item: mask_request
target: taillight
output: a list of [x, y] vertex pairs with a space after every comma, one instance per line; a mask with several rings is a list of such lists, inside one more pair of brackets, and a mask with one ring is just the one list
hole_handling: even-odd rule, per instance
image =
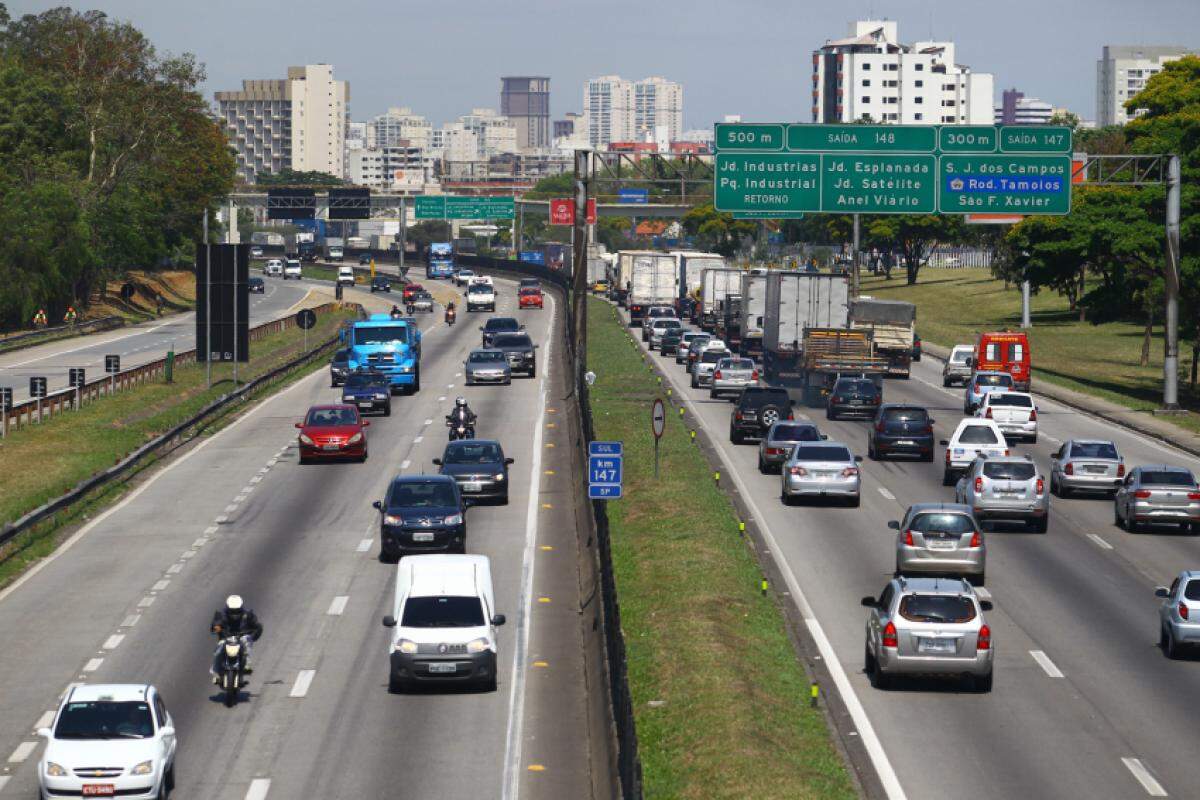
[[1031, 421], [1037, 421], [1037, 412], [1035, 408], [1030, 414], [1029, 419]]
[[779, 448], [769, 447], [765, 449], [767, 455], [776, 455], [776, 456], [784, 454], [784, 448]]
[[976, 494], [982, 493], [983, 489], [983, 482], [981, 477], [976, 477], [974, 483], [974, 490]]
[[973, 533], [973, 534], [969, 544], [969, 548], [979, 548], [982, 544], [981, 534], [977, 531]]
[[1189, 610], [1187, 605], [1182, 600], [1178, 604], [1178, 612], [1180, 617], [1186, 621], [1189, 617]]
[[889, 621], [882, 632], [881, 643], [883, 647], [898, 647], [898, 640], [897, 631], [894, 623]]
[[985, 418], [989, 419], [993, 418], [993, 415], [991, 407], [986, 408]]
[[904, 533], [904, 545], [910, 547], [915, 546], [911, 530], [906, 530]]
[[794, 415], [793, 413], [790, 409], [787, 415], [787, 420], [792, 421], [794, 420]]
[[948, 468], [951, 462], [951, 457], [949, 448], [945, 452], [945, 463]]
[[857, 467], [849, 467], [842, 470], [842, 477], [851, 477], [856, 476], [860, 473]]
[[[1068, 463], [1064, 468], [1064, 474], [1069, 475], [1073, 475], [1073, 463]], [[1119, 470], [1118, 475], [1123, 474], [1123, 465]]]
[[1188, 492], [1188, 500], [1200, 500], [1200, 492]]
[[1134, 492], [1134, 497], [1140, 499], [1146, 499], [1151, 496], [1151, 492], [1148, 490], [1138, 490]]
[[713, 376], [715, 380], [721, 380], [722, 378], [722, 374], [720, 370], [718, 370], [714, 372], [714, 376]]
[[926, 424], [924, 431], [924, 433], [927, 433], [932, 434], [933, 432], [933, 428], [932, 424]]
[[759, 378], [758, 374], [756, 370], [754, 370], [753, 372], [752, 370], [751, 380], [754, 381], [758, 381]]
[[1004, 451], [1004, 456], [1007, 457], [1011, 455], [1011, 454], [1010, 450], [1006, 448]]
[[735, 419], [739, 421], [743, 420], [743, 415], [741, 411], [737, 411], [736, 413], [735, 411]]
[[792, 466], [789, 470], [790, 474], [796, 476], [805, 476], [808, 474], [806, 469], [802, 467], [796, 466]]
[[1043, 479], [1039, 477], [1036, 482], [1036, 494], [1041, 496], [1044, 492], [1044, 483]]
[[986, 650], [990, 649], [991, 636], [990, 627], [986, 624], [981, 626], [977, 638], [977, 651]]
[[834, 395], [830, 399], [831, 404], [837, 404], [841, 402], [841, 400], [838, 396]]
[[1118, 464], [1117, 471], [1117, 477], [1123, 477], [1125, 474], [1125, 465], [1122, 463]]

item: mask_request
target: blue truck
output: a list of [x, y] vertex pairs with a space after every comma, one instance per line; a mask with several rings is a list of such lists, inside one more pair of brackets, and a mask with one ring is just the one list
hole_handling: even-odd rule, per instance
[[454, 270], [453, 255], [453, 246], [451, 242], [435, 242], [430, 244], [426, 274], [426, 279], [445, 278], [451, 278]]
[[368, 319], [356, 321], [342, 333], [343, 343], [348, 345], [350, 350], [348, 368], [352, 372], [360, 368], [379, 372], [386, 376], [393, 392], [400, 390], [412, 395], [420, 390], [421, 333], [415, 320], [408, 318], [394, 319], [390, 314], [373, 314]]

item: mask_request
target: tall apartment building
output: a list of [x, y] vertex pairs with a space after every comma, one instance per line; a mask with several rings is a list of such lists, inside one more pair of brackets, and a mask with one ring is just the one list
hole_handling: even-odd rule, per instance
[[1195, 55], [1199, 51], [1181, 46], [1131, 46], [1105, 45], [1102, 49], [1102, 57], [1097, 62], [1096, 120], [1097, 126], [1122, 125], [1141, 112], [1135, 112], [1132, 116], [1125, 110], [1125, 102], [1142, 90], [1150, 77], [1162, 70], [1164, 64], [1187, 55]]
[[1005, 124], [1047, 124], [1056, 111], [1051, 104], [1036, 98], [1027, 97], [1015, 88], [1003, 91], [1001, 104], [995, 107], [994, 123], [998, 125]]
[[563, 119], [553, 120], [553, 139], [557, 139], [565, 137], [570, 137], [583, 130], [584, 124], [583, 115], [575, 112], [567, 112]]
[[897, 22], [884, 20], [868, 20], [851, 23], [848, 38], [830, 41], [813, 53], [812, 98], [812, 121], [820, 123], [845, 123], [866, 119], [879, 123], [910, 124], [992, 124], [994, 114], [993, 75], [977, 72], [956, 62], [954, 42], [920, 41], [907, 46], [899, 42]]
[[629, 81], [613, 74], [588, 80], [584, 85], [583, 108], [589, 144], [596, 148], [602, 148], [614, 142], [640, 141], [657, 136], [659, 128], [665, 128], [668, 138], [675, 139], [683, 130], [683, 85], [658, 77], [653, 77], [638, 81]]
[[344, 173], [344, 147], [350, 91], [348, 82], [334, 80], [332, 65], [319, 64], [288, 68], [285, 80], [244, 80], [241, 91], [215, 92], [219, 115], [236, 155], [238, 178], [252, 183], [259, 173], [275, 173], [288, 168], [297, 171], [319, 171], [342, 177]]
[[513, 153], [524, 149], [520, 143], [520, 126], [513, 120], [490, 109], [481, 109], [477, 108], [459, 118], [455, 125], [460, 125], [465, 129], [474, 133], [478, 139], [479, 157], [486, 158], [503, 153]]
[[358, 148], [349, 151], [347, 163], [347, 180], [356, 185], [402, 191], [415, 191], [421, 189], [426, 182], [427, 172], [422, 148], [402, 141], [391, 146], [380, 148]]
[[372, 118], [367, 124], [367, 132], [366, 143], [368, 148], [380, 148], [392, 146], [401, 141], [405, 141], [427, 149], [431, 144], [433, 126], [425, 117], [413, 113], [409, 107], [392, 107], [384, 114]]
[[522, 151], [548, 148], [551, 143], [550, 110], [550, 77], [511, 76], [501, 78], [500, 113], [515, 124], [517, 147]]

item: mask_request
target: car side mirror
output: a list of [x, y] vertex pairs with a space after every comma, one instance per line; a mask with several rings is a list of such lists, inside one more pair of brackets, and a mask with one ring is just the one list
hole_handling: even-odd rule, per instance
[[397, 623], [394, 617], [390, 615], [387, 615], [382, 618], [382, 623], [384, 627], [392, 628], [396, 626]]
[[297, 422], [294, 425], [295, 428], [300, 429], [304, 426], [303, 425], [302, 423]]
[[863, 607], [871, 608], [875, 608], [879, 605], [876, 600], [873, 596], [866, 596], [862, 597], [860, 602]]
[[932, 418], [928, 418], [928, 424], [932, 427], [935, 423], [936, 425], [936, 420]]
[[854, 455], [854, 459], [856, 463], [861, 463], [863, 460], [863, 456], [859, 455]]
[[504, 460], [505, 465], [512, 465], [515, 461], [516, 460], [512, 457], [506, 457]]
[[941, 446], [947, 446], [949, 445], [949, 441], [945, 439], [943, 439], [938, 441]]
[[505, 624], [506, 620], [505, 615], [501, 614], [497, 614], [492, 617], [491, 624], [495, 626], [501, 626]]
[[993, 610], [994, 606], [992, 600], [980, 600], [979, 602], [981, 610], [989, 612]]
[[443, 462], [441, 458], [434, 458], [433, 457], [432, 462], [435, 465], [440, 466], [444, 463]]
[[377, 510], [383, 511], [382, 510], [383, 506], [381, 501], [374, 501], [371, 506]]
[[826, 434], [820, 434], [820, 439], [823, 440], [828, 440], [828, 435]]
[[1169, 591], [1167, 587], [1157, 587], [1154, 593], [1156, 597], [1165, 599], [1169, 597]]
[[891, 520], [886, 524], [889, 529], [899, 530], [900, 526], [899, 521], [895, 520]]
[[160, 728], [159, 733], [162, 737], [172, 737], [176, 735], [176, 731], [174, 726], [168, 725]]
[[51, 729], [47, 727], [43, 727], [36, 730], [36, 735], [42, 738], [49, 739], [52, 735]]

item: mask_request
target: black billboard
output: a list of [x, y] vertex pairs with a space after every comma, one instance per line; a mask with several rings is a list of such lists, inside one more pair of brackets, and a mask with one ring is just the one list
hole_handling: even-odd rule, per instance
[[[210, 352], [212, 361], [234, 361], [249, 362], [248, 316], [249, 312], [249, 245], [215, 244], [206, 247], [198, 243], [196, 271], [196, 320], [197, 362], [208, 361]], [[211, 314], [212, 345], [210, 349], [207, 336]]]
[[267, 194], [267, 213], [268, 219], [311, 219], [315, 218], [316, 203], [314, 190], [310, 188], [270, 188]]
[[370, 219], [371, 197], [370, 189], [365, 188], [331, 189], [328, 192], [328, 219]]

